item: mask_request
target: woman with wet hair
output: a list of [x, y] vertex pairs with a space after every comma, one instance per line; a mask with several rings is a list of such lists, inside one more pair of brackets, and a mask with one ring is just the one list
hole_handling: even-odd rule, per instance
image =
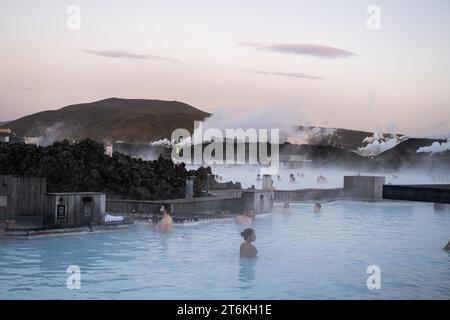
[[251, 244], [256, 240], [256, 236], [255, 231], [251, 228], [246, 228], [240, 235], [244, 238], [244, 242], [241, 244], [240, 249], [240, 257], [255, 258], [256, 258], [257, 252], [257, 251], [256, 247]]

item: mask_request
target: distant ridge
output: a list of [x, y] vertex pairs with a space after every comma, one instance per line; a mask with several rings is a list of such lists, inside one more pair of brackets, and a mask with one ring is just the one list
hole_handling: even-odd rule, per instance
[[[363, 139], [371, 137], [375, 134], [372, 132], [340, 128], [332, 128], [309, 126], [297, 126], [296, 129], [300, 132], [307, 132], [309, 137], [308, 143], [315, 145], [326, 145], [335, 147], [350, 151], [354, 151], [360, 148], [365, 147], [369, 142], [363, 142]], [[394, 138], [394, 135], [390, 133], [383, 133], [382, 136], [386, 139]], [[403, 137], [403, 134], [397, 134], [398, 137]]]
[[97, 141], [120, 141], [136, 143], [146, 143], [171, 136], [172, 131], [178, 128], [184, 128], [192, 132], [194, 125], [194, 121], [200, 121], [212, 115], [182, 102], [157, 100], [110, 98], [94, 102], [70, 105], [57, 110], [45, 111], [26, 116], [2, 125], [0, 127], [8, 127], [16, 134], [20, 136], [37, 137], [50, 142], [64, 139], [79, 140], [85, 138], [90, 138]]

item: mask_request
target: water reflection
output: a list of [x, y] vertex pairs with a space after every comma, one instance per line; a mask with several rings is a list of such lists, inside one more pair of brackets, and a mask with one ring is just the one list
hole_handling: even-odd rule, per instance
[[[258, 259], [239, 259], [238, 253], [242, 228], [232, 220], [193, 224], [177, 225], [172, 234], [162, 234], [150, 228], [147, 223], [138, 224], [123, 232], [96, 233], [24, 240], [7, 239], [0, 243], [0, 299], [190, 299], [194, 298], [205, 299], [215, 298], [232, 299], [282, 299], [305, 298], [340, 299], [344, 298], [367, 299], [377, 298], [388, 299], [447, 299], [450, 292], [450, 254], [441, 249], [449, 240], [450, 214], [433, 214], [433, 206], [414, 203], [368, 203], [347, 201], [323, 205], [322, 215], [313, 215], [310, 203], [290, 205], [291, 216], [285, 218], [276, 207], [273, 214], [259, 215], [252, 225], [257, 234]], [[384, 273], [384, 287], [389, 289], [376, 292], [367, 289], [364, 275], [369, 264], [379, 264]], [[68, 290], [66, 286], [67, 276], [66, 270], [69, 265], [79, 265], [82, 273], [82, 290]]]
[[239, 261], [239, 274], [240, 288], [243, 289], [252, 289], [255, 283], [255, 267], [257, 260], [258, 259], [252, 258], [240, 258]]

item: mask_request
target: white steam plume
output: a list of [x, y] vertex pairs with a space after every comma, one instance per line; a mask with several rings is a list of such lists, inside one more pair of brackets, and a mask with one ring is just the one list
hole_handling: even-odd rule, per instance
[[358, 153], [364, 156], [372, 156], [377, 155], [396, 146], [397, 144], [409, 138], [406, 136], [398, 136], [393, 133], [392, 137], [381, 134], [374, 132], [373, 136], [364, 138], [362, 142], [367, 144], [367, 145], [358, 149]]
[[429, 153], [431, 152], [432, 154], [441, 152], [445, 151], [450, 150], [450, 143], [449, 141], [440, 143], [436, 141], [434, 142], [433, 142], [431, 146], [420, 147], [416, 152], [419, 153]]

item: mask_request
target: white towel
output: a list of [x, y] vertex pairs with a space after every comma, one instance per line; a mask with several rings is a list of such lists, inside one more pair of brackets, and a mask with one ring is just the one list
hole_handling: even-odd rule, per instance
[[104, 219], [104, 220], [106, 223], [111, 222], [121, 222], [125, 219], [124, 218], [123, 216], [116, 216], [110, 215], [106, 215]]

